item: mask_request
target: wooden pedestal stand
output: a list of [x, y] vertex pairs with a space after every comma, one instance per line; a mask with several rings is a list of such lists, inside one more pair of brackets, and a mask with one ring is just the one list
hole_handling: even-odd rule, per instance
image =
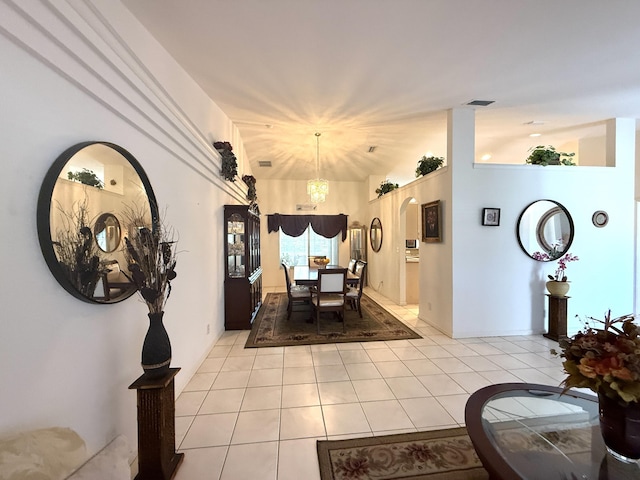
[[547, 294], [549, 301], [548, 324], [548, 333], [544, 334], [544, 337], [557, 341], [562, 338], [567, 338], [567, 308], [568, 296], [560, 297], [554, 296]]
[[173, 478], [184, 457], [184, 453], [175, 453], [175, 408], [174, 377], [181, 368], [170, 368], [167, 374], [157, 379], [150, 380], [143, 375], [128, 387], [137, 391], [138, 447], [138, 474], [134, 480], [169, 480]]

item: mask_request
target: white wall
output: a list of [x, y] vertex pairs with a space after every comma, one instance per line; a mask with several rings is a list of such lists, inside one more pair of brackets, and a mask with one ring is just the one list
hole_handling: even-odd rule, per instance
[[0, 416], [0, 433], [53, 425], [73, 427], [84, 437], [93, 452], [118, 434], [125, 434], [133, 446], [137, 443], [136, 392], [127, 388], [141, 374], [140, 359], [141, 347], [148, 323], [146, 306], [135, 296], [121, 303], [106, 306], [84, 303], [67, 294], [50, 273], [38, 246], [35, 222], [38, 192], [47, 170], [60, 153], [72, 145], [89, 140], [109, 141], [121, 145], [136, 157], [149, 177], [161, 209], [167, 208], [166, 219], [179, 233], [177, 274], [164, 319], [173, 346], [173, 365], [183, 368], [176, 378], [176, 388], [179, 393], [223, 330], [223, 241], [221, 234], [223, 203], [243, 203], [246, 189], [242, 182], [230, 183], [219, 179], [220, 158], [209, 143], [214, 140], [230, 140], [242, 165], [244, 157], [241, 139], [225, 115], [157, 44], [120, 3], [114, 0], [32, 2], [0, 2], [0, 55], [5, 66], [0, 74], [2, 101], [0, 156], [3, 160], [3, 174], [0, 178], [0, 221], [4, 226], [2, 264], [0, 359], [0, 382], [5, 388]]
[[[583, 324], [575, 315], [601, 317], [610, 307], [614, 316], [632, 312], [635, 306], [635, 236], [634, 165], [635, 121], [624, 119], [611, 121], [617, 128], [608, 128], [608, 133], [616, 133], [616, 167], [545, 167], [526, 165], [482, 165], [473, 163], [473, 111], [455, 111], [449, 131], [449, 166], [421, 178], [370, 203], [371, 216], [380, 216], [385, 234], [381, 254], [370, 256], [369, 271], [370, 285], [396, 301], [401, 298], [399, 279], [402, 261], [397, 253], [397, 248], [403, 249], [400, 238], [387, 232], [399, 230], [401, 206], [407, 198], [415, 197], [419, 204], [441, 199], [443, 219], [443, 243], [420, 243], [420, 317], [445, 333], [455, 337], [514, 335], [545, 332], [547, 319], [546, 276], [555, 270], [557, 264], [536, 262], [523, 253], [516, 238], [516, 226], [519, 215], [529, 203], [539, 199], [552, 199], [564, 205], [572, 216], [575, 226], [575, 239], [570, 251], [580, 257], [579, 261], [570, 264], [567, 272], [571, 281], [568, 319], [570, 332], [576, 332]], [[481, 214], [484, 207], [501, 208], [501, 223], [499, 227], [481, 226]], [[597, 229], [590, 220], [595, 210], [606, 210], [610, 216], [609, 225]]]

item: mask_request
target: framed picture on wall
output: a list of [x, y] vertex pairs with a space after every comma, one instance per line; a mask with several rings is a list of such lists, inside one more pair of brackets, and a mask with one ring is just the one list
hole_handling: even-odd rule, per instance
[[440, 201], [439, 200], [421, 205], [422, 209], [422, 241], [428, 243], [441, 242], [441, 212]]
[[500, 208], [483, 208], [482, 219], [482, 226], [499, 226], [500, 222]]

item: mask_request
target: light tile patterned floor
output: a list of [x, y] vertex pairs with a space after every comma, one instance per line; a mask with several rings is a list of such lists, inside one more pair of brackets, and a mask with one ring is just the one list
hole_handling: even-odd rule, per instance
[[548, 350], [558, 344], [540, 336], [494, 337], [455, 340], [443, 335], [417, 318], [417, 306], [399, 307], [370, 289], [367, 294], [425, 337], [418, 340], [243, 349], [249, 331], [225, 332], [176, 402], [176, 446], [186, 455], [175, 480], [319, 480], [316, 439], [334, 439], [446, 428], [464, 425], [464, 407], [470, 393], [486, 385], [505, 382], [527, 382], [558, 385], [563, 378], [561, 360], [550, 355]]

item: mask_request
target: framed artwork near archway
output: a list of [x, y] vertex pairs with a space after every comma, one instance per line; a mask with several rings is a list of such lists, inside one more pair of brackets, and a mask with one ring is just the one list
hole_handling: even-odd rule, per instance
[[436, 243], [442, 241], [441, 228], [441, 209], [440, 200], [422, 204], [422, 241], [428, 243]]

